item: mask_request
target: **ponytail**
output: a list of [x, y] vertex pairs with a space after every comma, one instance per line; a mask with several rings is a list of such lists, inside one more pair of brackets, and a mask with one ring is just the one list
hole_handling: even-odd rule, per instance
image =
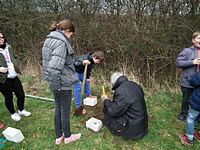
[[50, 31], [55, 31], [56, 29], [63, 30], [69, 30], [69, 32], [75, 32], [75, 28], [73, 24], [70, 20], [66, 19], [63, 20], [58, 23], [56, 21], [52, 21], [49, 28]]
[[52, 21], [49, 28], [49, 31], [55, 31], [57, 28], [57, 22], [56, 21]]

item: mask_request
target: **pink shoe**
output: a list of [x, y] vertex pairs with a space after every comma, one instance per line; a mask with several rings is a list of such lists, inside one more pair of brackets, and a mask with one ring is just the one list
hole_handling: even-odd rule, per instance
[[68, 144], [69, 143], [77, 140], [80, 139], [81, 135], [81, 133], [77, 133], [79, 134], [70, 134], [72, 135], [68, 138], [65, 138], [64, 141], [65, 144]]
[[63, 141], [64, 137], [62, 135], [61, 137], [56, 139], [55, 142], [56, 145], [62, 144], [60, 143]]

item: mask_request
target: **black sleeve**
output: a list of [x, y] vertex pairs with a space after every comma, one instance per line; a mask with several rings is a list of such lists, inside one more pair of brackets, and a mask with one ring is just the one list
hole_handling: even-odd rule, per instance
[[104, 106], [105, 106], [107, 110], [107, 114], [110, 116], [114, 117], [118, 117], [124, 114], [128, 108], [129, 107], [129, 103], [128, 105], [125, 99], [126, 98], [125, 94], [126, 96], [126, 92], [119, 92], [115, 91], [114, 98], [112, 101], [108, 102], [108, 100], [105, 100], [104, 102]]

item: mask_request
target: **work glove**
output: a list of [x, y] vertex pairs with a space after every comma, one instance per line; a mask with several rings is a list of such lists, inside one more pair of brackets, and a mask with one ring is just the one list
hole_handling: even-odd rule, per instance
[[101, 99], [103, 101], [109, 98], [108, 97], [107, 95], [103, 95], [102, 94]]

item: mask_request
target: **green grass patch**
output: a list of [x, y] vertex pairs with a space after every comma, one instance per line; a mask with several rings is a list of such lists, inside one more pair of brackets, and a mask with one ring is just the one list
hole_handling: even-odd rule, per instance
[[[91, 116], [96, 116], [97, 112], [101, 112], [102, 104], [99, 100], [98, 108], [87, 107], [88, 115], [81, 117], [73, 117], [74, 102], [72, 102], [71, 119], [71, 129], [72, 133], [82, 132], [82, 136], [80, 140], [66, 145], [62, 143], [61, 145], [57, 146], [54, 143], [55, 137], [53, 121], [54, 119], [54, 103], [36, 100], [37, 99], [26, 98], [25, 105], [26, 109], [32, 112], [32, 117], [24, 117], [18, 122], [11, 120], [10, 115], [5, 107], [4, 100], [1, 94], [0, 97], [0, 120], [5, 123], [5, 127], [13, 127], [21, 130], [25, 138], [22, 142], [17, 144], [9, 141], [5, 143], [5, 149], [14, 150], [54, 150], [52, 149], [66, 150], [70, 149], [77, 150], [143, 150], [151, 150], [186, 149], [199, 149], [200, 144], [195, 140], [193, 147], [183, 146], [178, 137], [178, 133], [182, 132], [183, 133], [185, 129], [185, 123], [177, 120], [177, 115], [179, 112], [181, 100], [181, 92], [173, 93], [164, 89], [160, 89], [159, 91], [155, 92], [151, 95], [146, 96], [146, 101], [148, 110], [149, 122], [149, 133], [143, 139], [137, 140], [130, 140], [115, 136], [114, 136], [104, 127], [97, 133], [90, 130], [85, 127], [85, 123]], [[53, 97], [45, 81], [35, 81], [34, 77], [28, 76], [23, 76], [22, 79], [26, 93], [29, 94], [51, 98]], [[99, 84], [93, 83], [93, 88], [95, 95], [101, 95], [101, 88]], [[1, 132], [0, 136], [3, 136]], [[15, 103], [16, 105], [16, 98]]]

